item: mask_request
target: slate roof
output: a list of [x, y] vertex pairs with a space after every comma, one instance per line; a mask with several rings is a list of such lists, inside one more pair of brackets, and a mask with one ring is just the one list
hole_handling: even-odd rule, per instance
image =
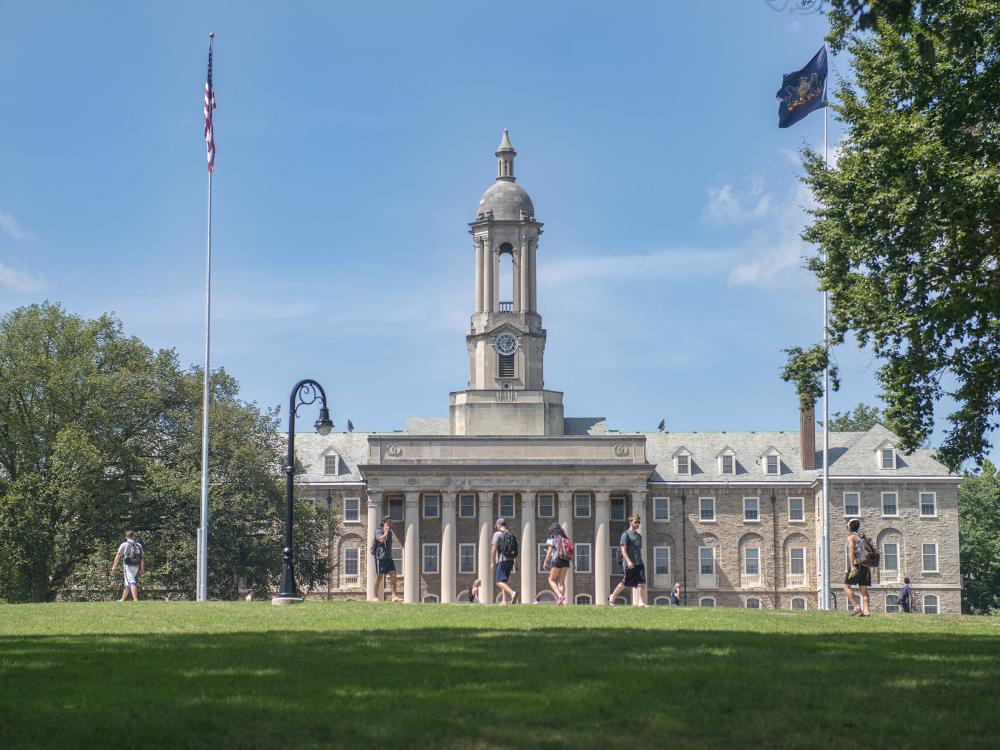
[[[368, 457], [368, 437], [374, 433], [355, 432], [351, 433], [333, 432], [325, 437], [313, 432], [295, 432], [295, 449], [297, 462], [305, 469], [304, 473], [296, 475], [296, 481], [308, 483], [347, 483], [364, 481], [357, 466], [366, 462]], [[336, 475], [324, 475], [324, 457], [332, 450], [340, 456], [340, 473]]]

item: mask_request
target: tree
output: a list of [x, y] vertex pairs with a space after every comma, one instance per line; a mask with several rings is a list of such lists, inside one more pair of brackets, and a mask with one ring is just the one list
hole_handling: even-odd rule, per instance
[[[871, 345], [882, 363], [878, 371], [887, 426], [900, 436], [902, 449], [911, 451], [926, 441], [935, 426], [934, 406], [947, 394], [957, 402], [939, 456], [953, 468], [968, 458], [981, 460], [991, 446], [987, 435], [998, 426], [1000, 395], [1000, 97], [1000, 1], [945, 0], [916, 3], [872, 2], [865, 4], [843, 0], [831, 10], [831, 45], [848, 49], [853, 58], [854, 81], [840, 80], [834, 109], [847, 128], [836, 164], [827, 169], [820, 154], [805, 148], [805, 180], [817, 199], [814, 220], [802, 236], [820, 249], [809, 265], [831, 296], [833, 340], [838, 344], [852, 331], [862, 345]], [[871, 30], [858, 28], [863, 17]]]
[[1000, 613], [1000, 475], [992, 463], [986, 459], [979, 473], [967, 473], [959, 488], [958, 501], [960, 536], [960, 562], [963, 579], [963, 610], [973, 613]]
[[852, 411], [842, 412], [834, 412], [830, 419], [830, 430], [837, 432], [865, 432], [881, 422], [880, 410], [876, 407], [871, 407], [859, 402]]

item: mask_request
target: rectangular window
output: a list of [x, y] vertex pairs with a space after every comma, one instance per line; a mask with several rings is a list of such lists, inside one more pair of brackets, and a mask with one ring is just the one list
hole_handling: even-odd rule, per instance
[[882, 498], [882, 514], [884, 517], [891, 516], [898, 516], [898, 511], [897, 494], [894, 492], [883, 492], [881, 496]]
[[860, 494], [856, 492], [845, 492], [843, 495], [844, 517], [849, 517], [858, 516], [860, 513]]
[[467, 543], [459, 544], [459, 573], [466, 574], [471, 574], [475, 573], [476, 565], [475, 544]]
[[676, 457], [677, 465], [677, 473], [683, 475], [690, 475], [690, 456], [686, 455], [679, 455]]
[[346, 548], [344, 551], [344, 585], [348, 586], [357, 584], [359, 576], [360, 549], [356, 548]]
[[428, 543], [422, 545], [422, 569], [425, 574], [437, 574], [439, 570], [438, 566], [439, 546], [437, 543]]
[[338, 454], [333, 454], [324, 456], [324, 475], [334, 475], [338, 474]]
[[703, 497], [704, 498], [699, 498], [699, 517], [701, 521], [711, 522], [715, 521], [715, 499]]
[[610, 501], [610, 520], [614, 522], [624, 522], [626, 519], [626, 500], [622, 497], [613, 497]]
[[775, 455], [768, 455], [766, 458], [766, 473], [770, 475], [778, 475], [780, 472], [780, 465], [779, 456]]
[[538, 544], [537, 563], [537, 572], [542, 573], [547, 572], [543, 567], [547, 551], [547, 544], [543, 543]]
[[924, 492], [919, 494], [920, 510], [920, 517], [933, 517], [937, 515], [936, 510], [936, 493], [930, 492]]
[[405, 571], [403, 563], [404, 558], [403, 549], [400, 545], [394, 544], [391, 553], [395, 568], [398, 575], [405, 575]]
[[402, 522], [404, 519], [404, 501], [400, 498], [390, 498], [388, 502], [389, 504], [389, 513], [390, 519], [394, 522]]
[[579, 573], [591, 573], [591, 545], [587, 543], [574, 544], [574, 552], [575, 570]]
[[459, 494], [459, 517], [464, 518], [474, 518], [475, 514], [476, 496], [473, 494]]
[[440, 508], [439, 495], [433, 494], [428, 494], [423, 496], [423, 517], [428, 519], [440, 517]]
[[499, 515], [503, 517], [511, 517], [515, 515], [515, 496], [512, 494], [501, 494], [499, 497]]
[[760, 553], [759, 548], [753, 547], [747, 547], [744, 551], [744, 573], [748, 576], [760, 576]]
[[884, 542], [880, 564], [882, 572], [896, 572], [899, 568], [899, 563], [898, 544], [893, 542]]
[[790, 498], [788, 500], [788, 514], [790, 522], [800, 522], [804, 521], [804, 498]]
[[923, 614], [939, 614], [939, 601], [937, 596], [933, 595], [928, 595], [923, 597]]
[[938, 572], [937, 550], [937, 544], [922, 544], [922, 572], [929, 573], [934, 573]]
[[755, 497], [750, 497], [748, 498], [744, 498], [744, 521], [754, 522], [759, 521], [759, 500]]
[[789, 570], [792, 575], [805, 575], [805, 548], [790, 548], [789, 555]]
[[590, 511], [590, 495], [585, 493], [579, 493], [574, 495], [574, 516], [578, 518], [589, 518], [591, 514]]
[[881, 450], [881, 467], [884, 469], [895, 469], [895, 450], [891, 448], [886, 448]]
[[722, 474], [735, 474], [735, 456], [731, 454], [723, 454], [721, 458], [722, 466]]
[[715, 575], [715, 547], [699, 547], [699, 571], [701, 575]]
[[652, 520], [660, 522], [668, 522], [670, 519], [670, 511], [669, 498], [665, 497], [653, 497], [654, 516]]
[[665, 576], [670, 575], [670, 547], [654, 547], [654, 575]]
[[345, 498], [344, 503], [344, 523], [356, 523], [360, 522], [360, 498]]
[[618, 558], [620, 551], [620, 546], [612, 546], [610, 549], [610, 567], [612, 575], [621, 575], [624, 573], [623, 562], [619, 563]]
[[887, 593], [885, 603], [885, 611], [888, 613], [896, 613], [900, 611], [899, 598], [897, 595]]
[[553, 494], [549, 493], [540, 493], [537, 497], [537, 513], [539, 518], [552, 518], [554, 515], [554, 507], [555, 503]]

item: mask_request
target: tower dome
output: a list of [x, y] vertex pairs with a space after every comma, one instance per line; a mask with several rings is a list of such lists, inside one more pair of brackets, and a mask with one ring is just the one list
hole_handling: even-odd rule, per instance
[[514, 172], [514, 160], [516, 153], [510, 142], [507, 129], [504, 129], [501, 142], [496, 152], [498, 163], [498, 174], [495, 182], [482, 196], [476, 210], [476, 220], [487, 218], [492, 211], [492, 218], [496, 220], [517, 220], [534, 216], [533, 204], [526, 191], [517, 184]]

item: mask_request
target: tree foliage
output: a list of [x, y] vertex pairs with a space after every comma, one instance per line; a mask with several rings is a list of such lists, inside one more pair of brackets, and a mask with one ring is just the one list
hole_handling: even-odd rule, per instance
[[821, 344], [817, 344], [805, 350], [800, 347], [791, 347], [783, 350], [787, 355], [788, 359], [780, 375], [781, 379], [794, 384], [801, 404], [811, 406], [823, 395], [822, 375], [828, 365], [832, 391], [839, 390], [840, 381], [838, 367], [830, 361], [828, 349]]
[[838, 432], [865, 432], [881, 422], [881, 415], [878, 407], [871, 407], [863, 403], [858, 403], [853, 410], [844, 412], [834, 412], [830, 419], [830, 430]]
[[947, 394], [957, 402], [939, 455], [953, 468], [966, 459], [981, 459], [991, 447], [987, 436], [998, 425], [1000, 397], [1000, 96], [1000, 1], [940, 0], [913, 4], [904, 14], [893, 9], [897, 4], [868, 2], [871, 31], [861, 30], [847, 2], [831, 13], [831, 44], [848, 49], [853, 59], [854, 81], [839, 81], [836, 112], [846, 128], [837, 163], [828, 169], [819, 153], [805, 149], [806, 181], [816, 197], [815, 220], [802, 236], [821, 250], [808, 264], [831, 295], [833, 336], [838, 343], [851, 331], [862, 345], [871, 345], [881, 362], [878, 372], [887, 425], [901, 437], [901, 448], [910, 451], [926, 441], [934, 427], [934, 406]]
[[[105, 592], [120, 583], [109, 578], [110, 562], [126, 528], [136, 529], [147, 550], [145, 586], [188, 596], [193, 594], [195, 575], [195, 534], [199, 521], [200, 488], [201, 370], [181, 370], [172, 351], [154, 352], [136, 338], [126, 336], [119, 321], [107, 315], [90, 321], [68, 314], [57, 305], [41, 304], [16, 310], [0, 319], [0, 598], [16, 601], [49, 601], [72, 590]], [[212, 374], [209, 585], [212, 596], [233, 597], [241, 581], [263, 593], [280, 574], [284, 501], [281, 490], [282, 446], [275, 414], [238, 400], [238, 384], [222, 370]], [[300, 501], [295, 515], [299, 578], [307, 588], [326, 576], [326, 560], [317, 552], [326, 526], [311, 502]]]
[[958, 501], [960, 536], [960, 562], [963, 579], [963, 610], [973, 613], [1000, 613], [1000, 477], [995, 466], [987, 459], [978, 473], [967, 473], [959, 488]]

